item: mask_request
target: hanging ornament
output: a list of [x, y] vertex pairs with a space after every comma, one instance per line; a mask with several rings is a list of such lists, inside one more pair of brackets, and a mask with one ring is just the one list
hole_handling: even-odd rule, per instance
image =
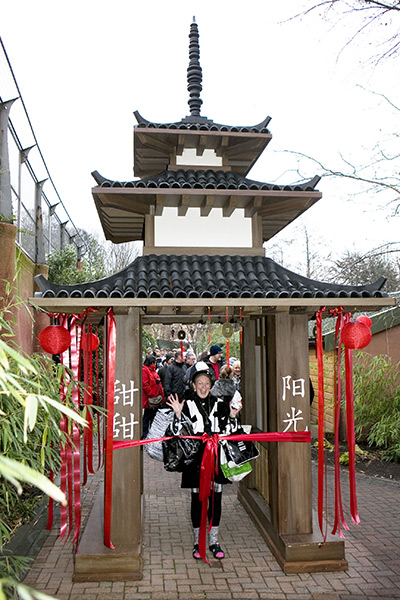
[[208, 307], [208, 345], [210, 345], [211, 339], [211, 309], [212, 308]]
[[50, 325], [41, 331], [38, 336], [38, 340], [40, 345], [43, 350], [50, 354], [61, 354], [67, 350], [71, 343], [71, 336], [68, 330], [64, 327], [60, 325]]
[[366, 324], [362, 322], [357, 321], [355, 322], [349, 322], [344, 325], [342, 331], [342, 341], [345, 347], [351, 349], [360, 349], [366, 347], [370, 342], [372, 338], [372, 334], [370, 328]]
[[82, 342], [82, 348], [83, 350], [92, 352], [98, 349], [100, 344], [100, 342], [99, 338], [96, 334], [92, 333], [87, 333], [82, 336], [81, 344]]
[[226, 338], [230, 338], [233, 334], [234, 332], [234, 328], [232, 324], [228, 322], [226, 322], [222, 325], [221, 330], [222, 335]]
[[230, 348], [230, 342], [229, 337], [233, 334], [234, 330], [234, 329], [233, 325], [227, 320], [229, 319], [228, 308], [226, 308], [226, 320], [224, 324], [222, 325], [221, 330], [223, 335], [227, 338], [226, 343], [226, 364], [229, 368], [230, 366], [229, 354]]
[[184, 330], [182, 329], [180, 330], [179, 330], [177, 335], [179, 340], [184, 340], [186, 338], [186, 334]]
[[369, 327], [371, 327], [372, 323], [372, 320], [366, 315], [362, 315], [356, 318], [356, 322], [360, 322], [363, 323]]

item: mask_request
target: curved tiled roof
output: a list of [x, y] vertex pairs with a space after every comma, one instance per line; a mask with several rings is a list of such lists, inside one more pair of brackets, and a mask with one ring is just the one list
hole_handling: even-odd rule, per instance
[[234, 172], [216, 171], [210, 169], [206, 170], [197, 170], [191, 169], [187, 170], [179, 169], [175, 171], [165, 171], [156, 175], [137, 180], [125, 182], [113, 181], [105, 178], [96, 171], [92, 172], [92, 175], [100, 187], [126, 188], [166, 188], [199, 189], [253, 190], [260, 191], [266, 190], [281, 191], [314, 191], [316, 186], [320, 180], [320, 176], [316, 176], [311, 180], [300, 184], [290, 185], [281, 185], [259, 182], [248, 179]]
[[90, 283], [65, 286], [51, 283], [41, 275], [35, 278], [43, 297], [74, 298], [123, 298], [283, 298], [377, 298], [387, 296], [381, 290], [386, 278], [381, 278], [375, 283], [362, 286], [339, 285], [315, 281], [299, 275], [284, 268], [269, 258], [254, 256], [166, 255], [153, 255], [137, 257], [128, 267], [110, 277]]
[[158, 123], [149, 121], [142, 117], [138, 111], [135, 111], [134, 114], [138, 124], [134, 127], [139, 128], [156, 129], [179, 130], [210, 131], [219, 132], [246, 133], [271, 134], [267, 127], [272, 118], [268, 116], [259, 124], [248, 126], [231, 126], [215, 123], [211, 120], [200, 116], [191, 116], [184, 118], [180, 121], [169, 123]]

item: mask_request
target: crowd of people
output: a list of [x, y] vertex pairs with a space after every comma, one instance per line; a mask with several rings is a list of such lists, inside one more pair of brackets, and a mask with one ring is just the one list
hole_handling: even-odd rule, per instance
[[[222, 347], [213, 344], [207, 352], [197, 357], [191, 350], [183, 353], [179, 350], [164, 353], [157, 348], [153, 349], [149, 348], [143, 364], [142, 402], [143, 406], [143, 438], [147, 437], [151, 423], [158, 408], [169, 407], [174, 413], [174, 434], [179, 435], [182, 419], [188, 419], [192, 425], [194, 435], [200, 436], [204, 433], [211, 435], [218, 433], [226, 435], [241, 432], [240, 418], [241, 402], [241, 362], [235, 358], [229, 359], [229, 364], [224, 363]], [[190, 511], [194, 538], [193, 559], [201, 559], [199, 548], [199, 538], [202, 504], [199, 498], [200, 470], [204, 448], [204, 444], [200, 444], [198, 452], [189, 467], [183, 469], [181, 487], [191, 489], [191, 506]], [[219, 527], [221, 517], [223, 484], [230, 482], [223, 476], [222, 470], [218, 470], [208, 508], [208, 519], [213, 521], [209, 530], [209, 548], [215, 558], [222, 559], [225, 555], [218, 541]], [[159, 404], [154, 405], [154, 399], [159, 400]]]

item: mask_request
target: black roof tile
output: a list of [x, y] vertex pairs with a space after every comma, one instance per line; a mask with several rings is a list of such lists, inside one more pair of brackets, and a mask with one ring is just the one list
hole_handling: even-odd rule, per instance
[[320, 282], [309, 279], [286, 269], [269, 258], [253, 256], [170, 255], [150, 255], [139, 257], [125, 269], [107, 278], [90, 283], [70, 285], [53, 284], [40, 275], [35, 278], [43, 297], [97, 297], [104, 298], [121, 297], [144, 298], [325, 298], [370, 298], [387, 296], [381, 289], [386, 281], [383, 277], [374, 283], [361, 286], [353, 286]]
[[215, 171], [210, 169], [206, 170], [196, 170], [192, 169], [186, 170], [180, 169], [176, 171], [167, 171], [135, 181], [125, 182], [113, 181], [105, 178], [96, 171], [91, 173], [99, 187], [127, 188], [153, 188], [208, 189], [227, 189], [254, 190], [261, 191], [265, 190], [280, 191], [315, 191], [315, 187], [320, 182], [320, 177], [316, 176], [311, 180], [300, 184], [286, 185], [269, 184], [248, 179], [243, 176], [233, 172]]
[[158, 129], [175, 130], [208, 131], [221, 132], [244, 133], [271, 134], [267, 127], [272, 118], [267, 116], [263, 121], [255, 125], [247, 126], [231, 126], [215, 123], [212, 120], [205, 117], [197, 116], [191, 116], [184, 118], [180, 121], [169, 123], [158, 123], [149, 121], [140, 115], [139, 111], [135, 111], [134, 114], [137, 121], [136, 128]]

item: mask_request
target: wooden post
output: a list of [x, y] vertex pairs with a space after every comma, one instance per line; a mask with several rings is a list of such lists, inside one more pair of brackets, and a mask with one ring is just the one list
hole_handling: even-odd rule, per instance
[[[267, 318], [267, 343], [269, 431], [300, 431], [309, 430], [309, 382], [307, 316], [282, 313]], [[279, 535], [312, 533], [312, 497], [310, 448], [308, 444], [274, 443], [270, 446], [271, 520]]]
[[[268, 443], [268, 487], [267, 494], [264, 486], [267, 475], [260, 471], [260, 465], [265, 465], [265, 449], [258, 460], [256, 480], [251, 476], [240, 483], [238, 497], [258, 527], [285, 573], [346, 570], [347, 564], [344, 555], [344, 543], [329, 534], [325, 544], [321, 545], [322, 537], [317, 527], [313, 533], [313, 526], [310, 445], [301, 443]], [[250, 404], [252, 396], [256, 399], [257, 407], [249, 406], [251, 418], [259, 422], [262, 415], [259, 404], [264, 404], [265, 385], [267, 392], [267, 413], [264, 417], [264, 428], [271, 432], [278, 431], [303, 431], [309, 428], [309, 384], [307, 315], [292, 315], [285, 311], [266, 317], [263, 324], [261, 318], [251, 321], [244, 337], [244, 353], [245, 405]], [[259, 395], [257, 382], [262, 381], [263, 395]], [[265, 378], [260, 375], [264, 365]], [[266, 347], [266, 360], [262, 357]]]
[[[138, 309], [132, 309], [129, 315], [115, 315], [117, 332], [116, 373], [114, 417], [114, 440], [125, 441], [141, 438], [141, 346], [140, 319]], [[112, 506], [111, 539], [117, 552], [139, 553], [141, 540], [141, 457], [140, 446], [114, 451], [113, 466]]]
[[[102, 488], [96, 498], [78, 549], [75, 559], [74, 581], [135, 580], [142, 578], [141, 538], [142, 522], [141, 493], [142, 489], [141, 454], [140, 446], [122, 449], [114, 450], [113, 459], [111, 540], [115, 548], [113, 551], [104, 545], [103, 527], [104, 503], [104, 494]], [[139, 309], [131, 308], [128, 315], [115, 315], [117, 338], [114, 419], [114, 440], [132, 440], [141, 438], [141, 376], [142, 368], [141, 345], [141, 326]]]

